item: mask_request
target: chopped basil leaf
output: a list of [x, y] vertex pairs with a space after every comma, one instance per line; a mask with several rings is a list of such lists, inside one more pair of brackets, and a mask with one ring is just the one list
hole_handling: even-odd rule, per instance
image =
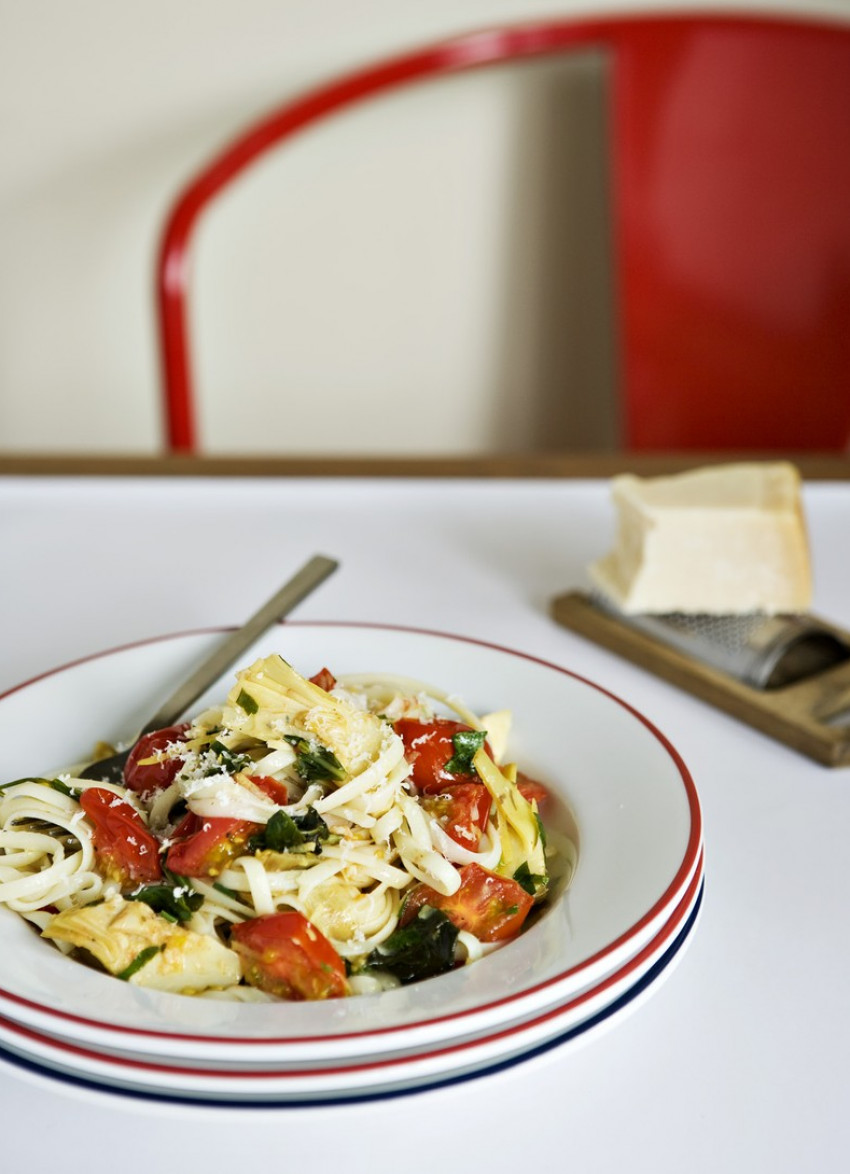
[[406, 926], [397, 930], [368, 955], [364, 969], [378, 969], [390, 972], [404, 984], [441, 974], [452, 968], [454, 961], [454, 950], [459, 931], [443, 912], [425, 904], [419, 911], [417, 917]]
[[272, 815], [262, 831], [252, 838], [250, 846], [253, 851], [269, 850], [282, 853], [295, 849], [320, 853], [320, 841], [327, 839], [330, 833], [326, 823], [316, 810], [311, 807], [304, 811], [291, 815], [280, 809]]
[[167, 920], [178, 923], [186, 923], [204, 902], [203, 895], [193, 889], [189, 880], [163, 869], [164, 877], [163, 883], [149, 884], [131, 893], [128, 899], [141, 901]]
[[[249, 766], [251, 762], [250, 756], [232, 751], [216, 740], [210, 743], [210, 749], [215, 755], [227, 774], [235, 774]], [[213, 769], [208, 774], [216, 774]]]
[[[28, 782], [32, 782], [49, 786], [53, 786], [56, 781], [34, 776], [27, 776], [4, 783], [0, 785], [0, 791]], [[70, 795], [72, 794], [69, 788], [65, 788], [66, 792]], [[62, 789], [65, 784], [61, 784], [55, 789]]]
[[451, 774], [470, 774], [473, 770], [472, 761], [476, 753], [483, 747], [486, 737], [486, 731], [469, 730], [456, 732], [452, 738], [454, 753], [442, 769]]
[[116, 975], [119, 979], [126, 981], [143, 967], [165, 947], [154, 945], [142, 950], [127, 967]]
[[213, 882], [212, 887], [225, 895], [231, 899], [245, 905], [246, 903], [242, 894], [225, 886], [219, 882]]
[[292, 817], [282, 810], [278, 810], [271, 817], [265, 826], [264, 839], [266, 847], [277, 852], [284, 852], [295, 847], [301, 846], [305, 840]]
[[306, 781], [341, 781], [345, 774], [344, 769], [332, 751], [318, 743], [296, 735], [285, 735], [285, 740], [295, 748], [296, 754], [295, 771]]
[[516, 870], [513, 875], [513, 879], [528, 893], [534, 897], [547, 888], [548, 882], [548, 878], [544, 875], [536, 874], [532, 874], [527, 862], [523, 862]]
[[48, 781], [48, 785], [53, 789], [71, 798], [78, 798], [82, 790], [81, 788], [73, 788], [58, 779], [53, 779]]
[[243, 689], [241, 690], [236, 699], [236, 704], [245, 712], [250, 715], [257, 714], [259, 707], [257, 701]]
[[309, 807], [302, 812], [297, 812], [292, 818], [305, 839], [311, 839], [324, 840], [329, 838], [330, 832], [326, 823], [315, 807]]

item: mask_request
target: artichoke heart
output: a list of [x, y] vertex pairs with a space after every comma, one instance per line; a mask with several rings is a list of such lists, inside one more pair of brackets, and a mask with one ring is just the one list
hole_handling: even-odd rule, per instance
[[491, 817], [495, 820], [502, 847], [502, 857], [496, 870], [499, 874], [513, 877], [518, 869], [524, 866], [538, 878], [538, 891], [535, 895], [538, 900], [545, 894], [546, 876], [545, 845], [536, 808], [523, 797], [511, 775], [515, 772], [508, 768], [501, 770], [482, 748], [473, 757], [473, 768], [492, 796]]
[[[97, 904], [66, 910], [54, 916], [43, 932], [44, 937], [86, 949], [113, 975], [126, 975], [128, 983], [176, 993], [233, 986], [239, 983], [241, 972], [238, 957], [216, 939], [166, 921], [145, 904], [117, 896]], [[139, 965], [141, 955], [150, 953], [148, 957]]]
[[276, 872], [302, 870], [311, 867], [320, 862], [320, 855], [312, 852], [285, 851], [281, 852], [265, 849], [256, 853], [256, 857], [268, 872]]
[[277, 654], [254, 662], [248, 669], [237, 674], [237, 680], [228, 697], [222, 716], [226, 727], [233, 732], [271, 744], [278, 742], [288, 734], [303, 734], [326, 747], [332, 752], [348, 775], [358, 774], [377, 758], [385, 747], [387, 727], [377, 716], [333, 696], [317, 685], [301, 676]]
[[354, 885], [333, 877], [319, 894], [315, 888], [305, 899], [305, 912], [311, 921], [323, 934], [338, 941], [351, 941], [362, 929], [365, 918], [361, 914], [361, 908], [370, 909], [374, 899], [370, 894], [364, 894]]

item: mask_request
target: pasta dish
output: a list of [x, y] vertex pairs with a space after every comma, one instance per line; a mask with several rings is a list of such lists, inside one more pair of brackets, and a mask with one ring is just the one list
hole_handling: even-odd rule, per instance
[[0, 900], [66, 954], [130, 983], [181, 994], [242, 1000], [319, 999], [374, 992], [447, 972], [507, 943], [528, 926], [550, 890], [552, 857], [541, 818], [547, 789], [506, 761], [510, 714], [503, 710], [480, 717], [437, 688], [405, 677], [360, 674], [335, 678], [326, 667], [307, 680], [279, 656], [267, 656], [240, 672], [223, 705], [204, 711], [192, 721], [142, 736], [129, 755], [121, 784], [80, 778], [81, 767], [48, 777], [33, 776], [0, 785]]

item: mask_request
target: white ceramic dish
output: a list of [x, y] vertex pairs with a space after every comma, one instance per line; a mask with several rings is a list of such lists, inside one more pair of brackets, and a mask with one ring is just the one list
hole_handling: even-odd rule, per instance
[[[415, 676], [455, 693], [479, 713], [506, 707], [514, 711], [513, 757], [573, 812], [579, 830], [581, 862], [571, 887], [522, 938], [471, 967], [394, 992], [317, 1004], [238, 1004], [168, 995], [125, 984], [82, 967], [44, 945], [16, 915], [0, 909], [0, 1004], [5, 1015], [37, 1030], [47, 1022], [59, 1023], [64, 1036], [112, 1045], [116, 1034], [151, 1055], [201, 1055], [225, 1049], [235, 1063], [261, 1051], [273, 1063], [302, 1063], [354, 1057], [458, 1039], [558, 1005], [613, 973], [646, 945], [667, 921], [695, 875], [702, 839], [700, 807], [692, 779], [677, 753], [645, 718], [614, 696], [562, 668], [507, 649], [438, 633], [371, 625], [288, 622], [257, 642], [254, 655], [278, 651], [308, 676], [325, 664], [337, 673], [375, 671]], [[0, 739], [3, 781], [86, 757], [95, 741], [129, 739], [161, 697], [208, 652], [220, 636], [214, 631], [166, 637], [100, 654], [30, 681], [0, 697]], [[198, 709], [224, 695], [226, 680], [199, 703]]]
[[319, 1069], [243, 1071], [222, 1066], [218, 1069], [168, 1066], [139, 1057], [112, 1057], [74, 1044], [60, 1042], [19, 1024], [0, 1019], [0, 1055], [28, 1069], [83, 1085], [159, 1099], [252, 1106], [340, 1102], [395, 1095], [481, 1076], [558, 1047], [586, 1041], [589, 1032], [611, 1026], [653, 993], [670, 971], [695, 928], [702, 901], [702, 872], [700, 868], [670, 923], [614, 976], [609, 976], [595, 988], [532, 1019], [476, 1038], [403, 1057], [380, 1057], [358, 1064]]

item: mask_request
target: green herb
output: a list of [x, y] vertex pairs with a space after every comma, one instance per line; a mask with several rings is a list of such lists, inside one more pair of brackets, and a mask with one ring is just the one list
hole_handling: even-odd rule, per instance
[[292, 818], [305, 840], [311, 839], [324, 841], [330, 837], [330, 831], [327, 824], [317, 810], [313, 807], [309, 807], [302, 812], [296, 812]]
[[146, 885], [130, 895], [129, 899], [141, 901], [167, 920], [176, 923], [186, 923], [203, 904], [204, 896], [193, 889], [188, 879], [163, 869], [163, 883]]
[[295, 771], [306, 781], [341, 781], [345, 775], [344, 769], [332, 751], [318, 743], [296, 735], [285, 735], [285, 740], [295, 748], [296, 754]]
[[441, 974], [451, 969], [454, 963], [454, 950], [459, 931], [443, 912], [425, 904], [419, 911], [417, 917], [406, 926], [397, 930], [368, 956], [364, 969], [378, 969], [390, 972], [404, 984]]
[[49, 786], [56, 791], [65, 795], [71, 798], [78, 798], [81, 793], [82, 788], [72, 788], [57, 778], [47, 781]]
[[513, 875], [513, 879], [528, 893], [534, 897], [546, 889], [548, 885], [548, 879], [545, 875], [535, 874], [531, 873], [528, 863], [524, 861], [516, 870]]
[[225, 886], [219, 882], [213, 882], [212, 887], [231, 899], [236, 901], [246, 906], [246, 902], [241, 894]]
[[469, 774], [474, 770], [472, 761], [476, 753], [483, 747], [486, 737], [486, 731], [469, 730], [456, 732], [452, 738], [454, 753], [442, 769], [451, 774]]
[[[49, 780], [44, 778], [31, 776], [16, 779], [6, 783], [0, 784], [0, 791], [28, 782], [32, 782], [49, 786], [53, 786], [56, 780]], [[69, 789], [67, 793], [71, 793]], [[60, 789], [58, 786], [56, 789]]]
[[236, 699], [236, 704], [245, 712], [250, 715], [257, 714], [259, 707], [257, 701], [243, 689], [241, 690]]
[[[230, 750], [216, 739], [210, 745], [210, 749], [216, 756], [220, 764], [228, 774], [235, 774], [243, 770], [251, 764], [251, 760], [248, 755], [238, 753]], [[217, 773], [212, 770], [207, 772], [207, 776]]]
[[164, 947], [155, 945], [146, 948], [141, 951], [126, 968], [115, 976], [122, 980], [126, 981], [145, 966], [149, 961], [164, 949]]
[[298, 812], [293, 815], [279, 809], [270, 818], [262, 831], [252, 838], [249, 847], [254, 851], [269, 850], [281, 853], [294, 850], [311, 851], [317, 854], [321, 851], [320, 842], [327, 839], [330, 833], [327, 824], [314, 808], [310, 807], [303, 812]]
[[293, 819], [285, 811], [279, 810], [274, 813], [266, 824], [264, 838], [266, 846], [274, 852], [284, 852], [300, 846], [304, 843], [304, 838]]

